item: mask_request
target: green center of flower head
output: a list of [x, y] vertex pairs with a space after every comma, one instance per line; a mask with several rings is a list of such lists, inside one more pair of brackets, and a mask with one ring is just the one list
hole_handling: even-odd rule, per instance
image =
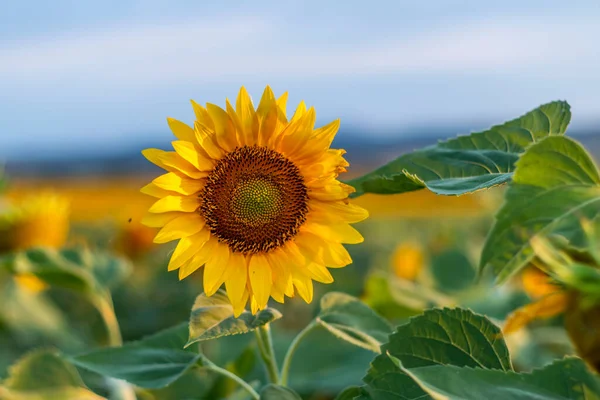
[[231, 197], [231, 208], [233, 213], [241, 222], [251, 226], [260, 226], [280, 216], [284, 208], [284, 203], [281, 190], [278, 186], [267, 177], [259, 176], [241, 182], [234, 190]]
[[308, 192], [299, 168], [291, 161], [275, 150], [257, 146], [245, 146], [234, 149], [220, 160], [207, 178], [206, 184], [200, 195], [202, 201], [199, 211], [204, 217], [211, 232], [219, 241], [227, 244], [232, 251], [247, 254], [270, 251], [282, 245], [296, 235], [301, 225], [305, 222], [308, 209]]

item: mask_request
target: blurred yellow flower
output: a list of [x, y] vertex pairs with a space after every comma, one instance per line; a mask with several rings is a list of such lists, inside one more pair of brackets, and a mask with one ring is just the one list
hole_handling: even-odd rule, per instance
[[398, 244], [392, 256], [392, 266], [395, 275], [406, 280], [415, 280], [423, 268], [425, 263], [425, 255], [421, 245], [415, 242], [405, 242]]
[[38, 293], [43, 291], [49, 287], [47, 283], [40, 279], [36, 276], [32, 274], [26, 273], [20, 273], [22, 274], [17, 274], [13, 276], [14, 279], [18, 286], [27, 291], [31, 293]]
[[148, 226], [163, 227], [154, 240], [158, 243], [179, 240], [168, 267], [170, 271], [178, 269], [181, 280], [204, 265], [204, 291], [211, 297], [224, 282], [236, 315], [240, 314], [249, 300], [253, 313], [265, 308], [270, 297], [281, 302], [297, 293], [308, 303], [313, 299], [313, 280], [329, 284], [334, 280], [327, 268], [339, 268], [350, 264], [352, 260], [342, 243], [361, 243], [364, 238], [349, 224], [366, 219], [366, 210], [349, 203], [348, 196], [355, 189], [338, 181], [337, 177], [349, 165], [343, 157], [344, 151], [329, 148], [339, 126], [339, 120], [314, 130], [316, 114], [314, 108], [307, 109], [302, 101], [290, 121], [286, 115], [287, 92], [277, 99], [267, 86], [256, 110], [246, 90], [242, 86], [234, 108], [227, 100], [225, 110], [209, 102], [205, 108], [192, 101], [197, 120], [193, 128], [172, 118], [167, 121], [178, 140], [172, 142], [175, 152], [147, 149], [143, 153], [150, 161], [168, 171], [143, 188], [142, 192], [158, 198], [143, 221]]
[[530, 266], [523, 271], [521, 278], [523, 289], [531, 298], [538, 299], [545, 296], [560, 290], [560, 287], [552, 283], [548, 275], [543, 272], [536, 267]]
[[28, 196], [18, 201], [16, 205], [9, 207], [0, 217], [1, 221], [0, 225], [6, 240], [2, 243], [2, 247], [9, 250], [25, 249], [38, 246], [44, 246], [56, 248], [62, 247], [66, 242], [69, 230], [69, 202], [66, 198], [49, 192]]
[[156, 229], [150, 228], [139, 223], [139, 220], [132, 220], [127, 223], [120, 226], [117, 238], [116, 249], [129, 257], [134, 259], [142, 256], [151, 250], [155, 245], [153, 240], [156, 235]]

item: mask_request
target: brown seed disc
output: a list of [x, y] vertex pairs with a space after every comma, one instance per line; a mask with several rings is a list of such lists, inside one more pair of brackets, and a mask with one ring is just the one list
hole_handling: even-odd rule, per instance
[[251, 146], [244, 146], [235, 149], [220, 160], [207, 178], [207, 182], [200, 195], [202, 202], [199, 210], [205, 218], [212, 234], [229, 246], [232, 251], [247, 254], [267, 252], [280, 246], [297, 234], [299, 228], [306, 220], [308, 195], [304, 180], [297, 166], [281, 154], [265, 147]]

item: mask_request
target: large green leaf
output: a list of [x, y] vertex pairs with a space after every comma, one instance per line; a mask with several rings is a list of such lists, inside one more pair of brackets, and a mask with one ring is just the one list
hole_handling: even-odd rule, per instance
[[52, 400], [56, 399], [73, 400], [96, 400], [103, 399], [86, 388], [76, 369], [62, 358], [56, 352], [49, 350], [39, 350], [28, 354], [10, 368], [10, 377], [0, 385], [0, 398], [8, 400]]
[[[319, 326], [302, 340], [294, 354], [293, 362], [291, 364], [288, 385], [300, 393], [305, 394], [318, 392], [323, 395], [334, 396], [345, 388], [352, 385], [359, 385], [369, 363], [373, 358], [373, 352], [338, 339], [323, 327]], [[279, 330], [274, 330], [275, 351], [276, 355], [284, 356], [293, 337], [289, 337]]]
[[291, 389], [279, 385], [269, 384], [262, 389], [260, 393], [260, 400], [301, 400], [301, 397], [295, 392]]
[[505, 280], [517, 272], [535, 256], [529, 240], [536, 235], [544, 236], [561, 235], [575, 247], [583, 245], [584, 239], [582, 224], [594, 219], [600, 215], [600, 177], [597, 168], [589, 155], [579, 143], [567, 137], [550, 137], [531, 146], [518, 162], [512, 183], [506, 194], [505, 203], [496, 216], [496, 221], [488, 237], [482, 253], [480, 268], [491, 267], [500, 282]]
[[368, 193], [390, 194], [407, 192], [425, 188], [442, 195], [459, 195], [493, 187], [510, 181], [515, 162], [528, 145], [550, 135], [563, 135], [571, 118], [570, 107], [565, 101], [557, 101], [543, 105], [519, 118], [485, 131], [455, 138], [432, 146], [403, 155], [374, 171], [348, 182], [356, 189], [356, 196]]
[[200, 341], [214, 339], [225, 336], [246, 333], [254, 330], [264, 325], [277, 319], [281, 318], [281, 314], [278, 310], [268, 307], [253, 315], [249, 311], [244, 310], [241, 315], [235, 318], [233, 308], [226, 294], [222, 289], [216, 293], [209, 297], [204, 294], [198, 296], [192, 309], [189, 326], [189, 339], [186, 345], [187, 346]]
[[387, 353], [399, 359], [406, 368], [414, 368], [435, 365], [449, 365], [485, 368], [512, 371], [508, 350], [502, 336], [501, 330], [487, 319], [468, 310], [443, 308], [428, 310], [421, 315], [413, 318], [406, 324], [398, 327], [396, 332], [389, 337], [389, 342], [382, 346], [382, 354], [374, 359], [366, 376], [363, 380], [366, 384], [363, 388], [361, 399], [385, 400], [390, 399], [426, 399], [425, 393], [410, 377], [391, 361]]
[[103, 375], [124, 380], [138, 386], [152, 389], [164, 387], [177, 380], [188, 370], [194, 366], [202, 364], [202, 355], [192, 351], [183, 349], [187, 339], [187, 324], [183, 323], [177, 326], [148, 337], [136, 342], [127, 343], [121, 347], [102, 348], [70, 358], [75, 365]]
[[130, 264], [125, 260], [100, 252], [91, 252], [83, 248], [58, 250], [47, 248], [33, 248], [24, 251], [10, 254], [0, 258], [0, 265], [13, 273], [26, 273], [34, 275], [52, 286], [61, 287], [87, 294], [98, 293], [119, 283], [126, 277], [130, 270]]
[[[510, 371], [491, 370], [467, 367], [459, 367], [448, 365], [438, 365], [408, 369], [400, 365], [404, 372], [408, 374], [422, 389], [435, 399], [462, 400], [478, 400], [482, 399], [495, 400], [585, 400], [600, 399], [600, 378], [592, 374], [581, 359], [575, 358], [567, 358], [556, 362], [542, 369], [535, 370], [531, 373], [517, 373]], [[400, 360], [394, 359], [395, 363], [400, 364]]]
[[374, 352], [379, 353], [381, 344], [386, 341], [388, 336], [393, 330], [387, 321], [378, 315], [368, 306], [356, 298], [346, 294], [338, 292], [331, 292], [322, 297], [320, 304], [321, 310], [316, 319], [316, 321], [335, 336], [350, 343]]

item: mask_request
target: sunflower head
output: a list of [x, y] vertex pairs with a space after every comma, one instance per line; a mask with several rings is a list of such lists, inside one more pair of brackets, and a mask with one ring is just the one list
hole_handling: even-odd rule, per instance
[[539, 269], [531, 265], [530, 265], [521, 273], [521, 280], [523, 289], [532, 299], [538, 299], [558, 291], [559, 291], [561, 287], [553, 283], [548, 275]]
[[425, 254], [421, 246], [415, 242], [405, 242], [398, 244], [392, 256], [392, 267], [395, 275], [401, 278], [409, 280], [415, 280], [425, 265]]
[[2, 236], [8, 239], [1, 246], [7, 250], [17, 250], [40, 246], [59, 248], [65, 244], [69, 230], [69, 201], [65, 198], [50, 192], [46, 192], [22, 198], [16, 205], [8, 207], [0, 217], [0, 229], [5, 232]]
[[245, 89], [241, 88], [234, 108], [227, 100], [225, 109], [209, 103], [204, 107], [192, 101], [196, 119], [193, 128], [179, 121], [167, 119], [177, 140], [172, 142], [174, 152], [148, 148], [143, 153], [150, 161], [166, 170], [166, 174], [159, 176], [141, 191], [158, 199], [143, 220], [146, 225], [161, 228], [154, 240], [158, 243], [180, 240], [169, 262], [169, 271], [178, 269], [181, 280], [203, 266], [205, 293], [211, 297], [223, 283], [238, 316], [249, 301], [253, 313], [265, 307], [270, 297], [280, 302], [298, 293], [307, 303], [313, 300], [313, 280], [329, 284], [333, 279], [327, 268], [342, 268], [352, 262], [342, 243], [352, 244], [362, 242], [362, 237], [350, 224], [367, 218], [365, 210], [349, 202], [348, 195], [355, 189], [338, 181], [337, 177], [349, 165], [343, 157], [344, 151], [329, 148], [339, 126], [338, 120], [315, 130], [315, 110], [301, 103], [289, 121], [286, 112], [287, 92], [277, 99], [268, 86], [256, 109]]

